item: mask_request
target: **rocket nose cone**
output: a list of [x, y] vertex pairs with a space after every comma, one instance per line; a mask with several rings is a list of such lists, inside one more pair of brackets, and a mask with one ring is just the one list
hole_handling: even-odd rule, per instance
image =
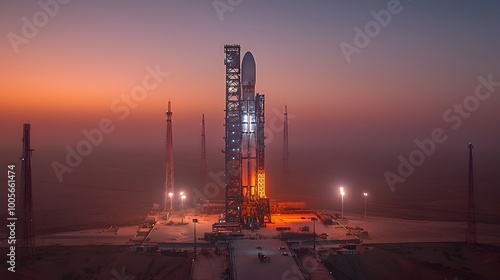
[[246, 52], [243, 58], [242, 64], [255, 65], [255, 60], [253, 54], [250, 52]]
[[242, 81], [245, 82], [245, 81], [250, 82], [255, 85], [256, 77], [256, 66], [254, 57], [251, 52], [246, 52], [243, 58], [242, 65]]
[[255, 61], [253, 56], [251, 52], [246, 52], [243, 59], [242, 64], [242, 73], [241, 78], [242, 82], [243, 100], [252, 100], [254, 99], [256, 79], [256, 70]]

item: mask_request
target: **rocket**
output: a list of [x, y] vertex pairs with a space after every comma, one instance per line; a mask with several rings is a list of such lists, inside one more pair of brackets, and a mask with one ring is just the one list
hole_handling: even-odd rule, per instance
[[257, 195], [256, 186], [257, 171], [256, 160], [256, 109], [255, 94], [256, 72], [256, 67], [255, 60], [251, 52], [246, 52], [242, 61], [242, 71], [241, 78], [242, 94], [241, 98], [242, 130], [242, 196], [244, 200], [251, 200], [255, 199]]

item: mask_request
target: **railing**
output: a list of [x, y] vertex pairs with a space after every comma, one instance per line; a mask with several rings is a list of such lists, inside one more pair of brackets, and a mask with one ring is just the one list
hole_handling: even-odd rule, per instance
[[309, 275], [302, 265], [302, 264], [295, 253], [289, 245], [288, 241], [287, 243], [286, 241], [287, 248], [290, 253], [292, 256], [295, 262], [301, 273], [303, 278], [301, 279], [309, 279]]
[[233, 248], [232, 243], [230, 240], [229, 246], [230, 264], [230, 280], [237, 280], [237, 276], [236, 269], [234, 251], [234, 246]]

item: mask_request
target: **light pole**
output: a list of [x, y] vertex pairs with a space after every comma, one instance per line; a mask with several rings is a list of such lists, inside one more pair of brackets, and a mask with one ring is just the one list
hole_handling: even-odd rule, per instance
[[182, 194], [181, 195], [181, 209], [183, 212], [183, 206], [185, 198], [186, 200], [186, 195]]
[[167, 192], [164, 192], [164, 196], [163, 200], [164, 198], [163, 212], [166, 212], [167, 210]]
[[181, 219], [181, 224], [183, 224], [184, 212], [183, 207], [184, 201], [186, 197], [187, 196], [182, 193], [184, 192], [181, 192], [181, 216], [182, 214]]
[[342, 198], [341, 201], [341, 218], [344, 218], [343, 211], [343, 199], [345, 194], [344, 189], [343, 187], [340, 187], [340, 193]]
[[168, 195], [170, 199], [170, 211], [173, 212], [173, 193], [171, 192], [169, 193], [168, 194]]
[[369, 195], [365, 192], [363, 193], [364, 197], [364, 218], [366, 218], [367, 214], [366, 207], [366, 203], [367, 195]]
[[196, 224], [198, 221], [198, 219], [193, 219], [192, 222], [193, 220], [194, 228], [194, 260], [196, 260], [196, 247], [197, 243], [195, 242], [197, 242], [196, 231]]
[[313, 251], [315, 254], [316, 250], [316, 233], [315, 222], [318, 220], [314, 217], [310, 219], [313, 221], [313, 234], [314, 232], [313, 239]]

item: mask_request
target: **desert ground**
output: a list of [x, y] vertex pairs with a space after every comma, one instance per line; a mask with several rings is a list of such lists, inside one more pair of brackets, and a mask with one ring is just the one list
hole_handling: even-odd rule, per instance
[[[494, 274], [500, 263], [500, 225], [478, 223], [477, 228], [479, 245], [473, 250], [468, 250], [465, 245], [465, 222], [412, 220], [371, 216], [365, 217], [355, 213], [345, 213], [345, 219], [339, 219], [341, 225], [325, 225], [319, 221], [314, 224], [311, 220], [314, 214], [273, 215], [273, 223], [257, 231], [243, 231], [250, 245], [238, 240], [243, 247], [236, 245], [235, 260], [240, 270], [246, 267], [246, 262], [253, 261], [255, 267], [249, 270], [260, 268], [254, 247], [259, 247], [273, 255], [272, 267], [275, 274], [287, 278], [294, 271], [292, 257], [281, 256], [276, 244], [285, 242], [279, 240], [281, 234], [276, 227], [290, 227], [289, 234], [295, 234], [300, 243], [288, 243], [287, 252], [295, 252], [301, 261], [306, 275], [312, 279], [342, 279], [497, 279]], [[28, 267], [19, 266], [15, 274], [8, 272], [3, 255], [0, 277], [4, 279], [114, 279], [188, 279], [193, 268], [194, 279], [219, 279], [228, 263], [226, 257], [214, 255], [212, 246], [199, 239], [198, 261], [192, 262], [193, 225], [192, 218], [198, 218], [197, 237], [202, 237], [204, 232], [211, 231], [211, 224], [217, 220], [217, 215], [207, 215], [188, 210], [182, 215], [178, 213], [169, 218], [175, 223], [169, 226], [166, 221], [160, 219], [144, 244], [163, 243], [167, 244], [182, 243], [189, 252], [181, 257], [164, 256], [158, 253], [131, 253], [131, 240], [139, 226], [107, 227], [47, 234], [37, 236], [37, 263]], [[355, 239], [346, 229], [360, 227], [369, 233], [357, 236], [363, 244], [373, 249], [358, 255], [334, 255], [335, 250], [341, 244]], [[317, 253], [313, 253], [312, 231], [315, 226], [317, 234], [328, 233], [327, 239], [316, 239]], [[301, 231], [302, 226], [309, 226], [311, 230], [307, 233]], [[206, 254], [201, 255], [201, 247], [207, 247]], [[1, 241], [2, 248], [6, 246], [6, 241]], [[252, 250], [242, 248], [249, 245]], [[281, 266], [276, 266], [283, 261]]]

